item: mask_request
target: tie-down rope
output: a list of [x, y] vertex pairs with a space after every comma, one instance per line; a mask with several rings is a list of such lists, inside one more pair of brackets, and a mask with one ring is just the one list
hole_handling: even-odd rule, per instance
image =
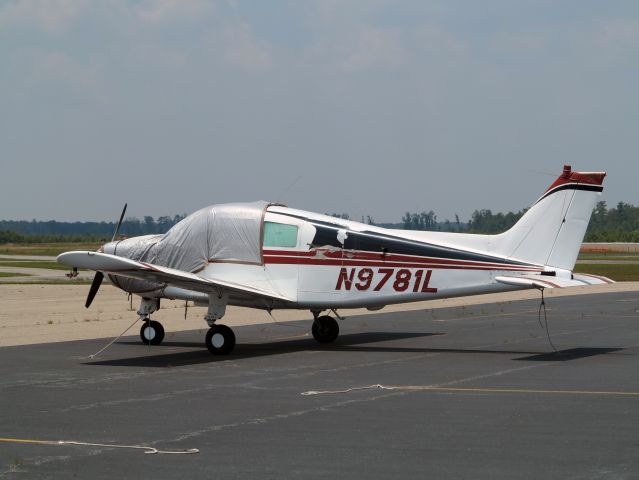
[[37, 444], [50, 445], [66, 445], [89, 446], [126, 449], [135, 449], [144, 450], [144, 454], [192, 454], [199, 453], [199, 450], [194, 448], [186, 450], [162, 450], [149, 446], [127, 445], [109, 444], [93, 443], [73, 441], [69, 441], [57, 440], [59, 441], [45, 440], [17, 439], [15, 438], [0, 438], [0, 442], [11, 443]]

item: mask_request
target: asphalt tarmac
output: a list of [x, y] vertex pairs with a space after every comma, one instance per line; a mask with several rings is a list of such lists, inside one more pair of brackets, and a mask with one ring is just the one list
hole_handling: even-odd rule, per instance
[[[538, 318], [538, 300], [350, 317], [340, 323], [342, 333], [334, 345], [318, 345], [309, 334], [311, 321], [236, 327], [238, 344], [231, 357], [212, 357], [203, 346], [204, 330], [170, 334], [162, 346], [146, 347], [135, 337], [124, 338], [94, 360], [86, 357], [104, 346], [107, 339], [0, 348], [0, 436], [11, 441], [0, 441], [0, 478], [164, 479], [187, 478], [435, 478], [440, 479], [639, 478], [639, 292], [554, 298], [547, 304], [550, 335], [559, 353], [554, 353]], [[195, 454], [147, 454], [140, 449], [115, 446], [149, 446], [162, 450], [199, 449]], [[61, 440], [113, 446], [57, 444]]]

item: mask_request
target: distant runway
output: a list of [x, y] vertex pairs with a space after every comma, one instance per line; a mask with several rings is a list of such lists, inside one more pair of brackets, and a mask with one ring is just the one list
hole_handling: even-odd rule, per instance
[[[86, 357], [106, 344], [106, 339], [0, 348], [0, 478], [154, 478], [487, 478], [637, 478], [639, 460], [639, 292], [626, 292], [551, 298], [547, 306], [551, 338], [560, 353], [553, 353], [538, 318], [539, 301], [531, 300], [430, 310], [417, 310], [352, 317], [340, 323], [342, 334], [334, 345], [320, 346], [309, 336], [310, 321], [236, 327], [238, 346], [230, 357], [212, 357], [204, 347], [201, 332], [177, 332], [161, 347], [140, 346], [137, 337], [126, 337], [95, 360]], [[147, 446], [162, 450], [199, 449], [199, 454], [143, 454], [144, 450], [115, 446]], [[59, 440], [111, 446], [54, 444]]]

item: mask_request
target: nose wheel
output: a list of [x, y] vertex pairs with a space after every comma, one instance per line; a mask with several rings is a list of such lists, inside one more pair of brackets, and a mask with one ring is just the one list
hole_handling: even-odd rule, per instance
[[140, 331], [140, 336], [143, 343], [149, 345], [159, 345], [163, 341], [165, 334], [164, 328], [159, 322], [155, 321], [150, 321], [146, 320], [143, 324]]
[[236, 340], [232, 329], [225, 325], [213, 325], [207, 332], [205, 340], [208, 350], [215, 355], [227, 355], [233, 350]]
[[312, 334], [316, 341], [323, 343], [329, 343], [334, 341], [339, 336], [339, 326], [336, 320], [330, 316], [324, 315], [326, 316], [318, 316], [314, 321], [312, 327]]

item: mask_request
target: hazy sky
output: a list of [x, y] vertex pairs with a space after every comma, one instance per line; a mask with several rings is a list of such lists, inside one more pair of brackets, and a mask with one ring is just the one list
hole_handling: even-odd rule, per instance
[[131, 216], [187, 214], [207, 204], [265, 199], [319, 212], [348, 212], [355, 218], [369, 213], [378, 221], [399, 221], [404, 211], [434, 210], [440, 218], [468, 218], [474, 209], [517, 210], [532, 203], [568, 162], [580, 170], [607, 170], [605, 201], [639, 203], [639, 2], [607, 0], [465, 1], [315, 0], [301, 1], [73, 0], [0, 0], [0, 219], [116, 220], [125, 200]]

